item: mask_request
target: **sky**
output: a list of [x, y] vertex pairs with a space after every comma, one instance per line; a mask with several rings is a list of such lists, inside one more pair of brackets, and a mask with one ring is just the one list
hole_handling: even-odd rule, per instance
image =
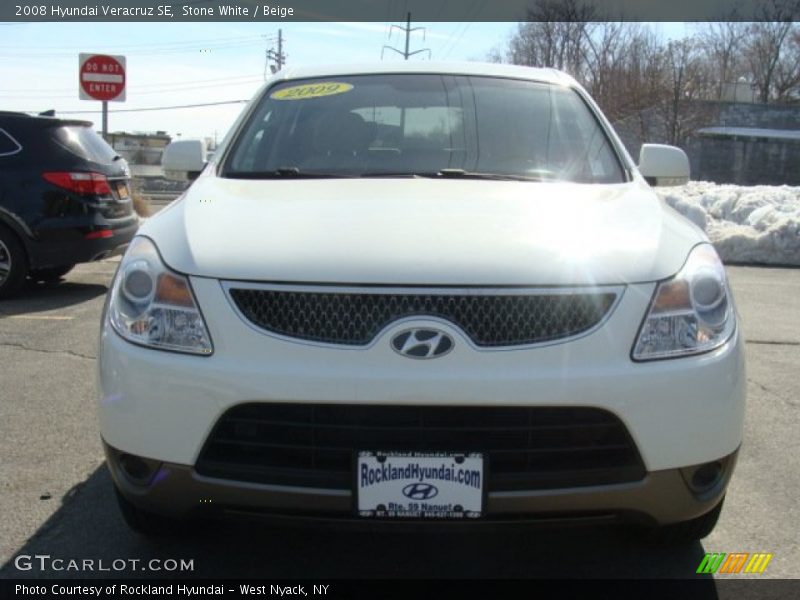
[[[54, 109], [58, 115], [93, 121], [100, 128], [100, 102], [78, 99], [78, 53], [125, 55], [127, 63], [127, 101], [109, 103], [109, 131], [148, 132], [165, 131], [172, 136], [222, 138], [244, 106], [240, 103], [131, 112], [113, 112], [250, 99], [265, 79], [265, 51], [276, 46], [278, 28], [272, 23], [229, 22], [203, 23], [0, 23], [0, 110], [39, 111]], [[403, 48], [403, 34], [388, 23], [369, 22], [347, 23], [285, 23], [281, 24], [288, 66], [379, 61], [384, 44]], [[503, 49], [516, 28], [516, 23], [439, 22], [411, 24], [425, 29], [412, 34], [411, 51], [429, 48], [433, 60], [485, 60], [492, 49]], [[685, 30], [682, 23], [660, 23], [655, 26], [666, 37], [677, 37]], [[402, 55], [383, 49], [383, 61], [403, 60]], [[421, 52], [410, 60], [426, 60], [429, 54]]]

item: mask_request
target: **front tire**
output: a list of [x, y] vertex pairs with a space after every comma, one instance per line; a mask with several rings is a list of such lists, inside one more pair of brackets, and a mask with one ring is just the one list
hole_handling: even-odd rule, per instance
[[9, 228], [0, 223], [0, 299], [8, 298], [17, 293], [25, 282], [28, 271], [28, 259], [24, 248], [21, 242]]

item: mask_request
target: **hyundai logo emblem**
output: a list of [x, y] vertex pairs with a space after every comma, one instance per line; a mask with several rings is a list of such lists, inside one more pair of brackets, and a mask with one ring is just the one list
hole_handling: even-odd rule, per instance
[[403, 495], [412, 500], [428, 500], [433, 498], [438, 495], [438, 488], [429, 483], [419, 482], [410, 484], [404, 487], [402, 491]]
[[392, 337], [391, 342], [392, 348], [401, 355], [411, 358], [424, 359], [437, 358], [446, 354], [451, 351], [454, 345], [453, 339], [445, 333], [436, 329], [428, 328], [415, 328], [404, 330]]

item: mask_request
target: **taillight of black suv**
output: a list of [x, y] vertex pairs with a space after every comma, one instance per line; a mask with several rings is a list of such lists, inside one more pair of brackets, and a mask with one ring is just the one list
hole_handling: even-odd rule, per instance
[[130, 190], [130, 173], [126, 163], [93, 129], [90, 122], [6, 112], [0, 112], [0, 298], [8, 297], [18, 291], [27, 279], [56, 281], [77, 263], [101, 259], [117, 252], [126, 246], [137, 230], [138, 218], [133, 211]]

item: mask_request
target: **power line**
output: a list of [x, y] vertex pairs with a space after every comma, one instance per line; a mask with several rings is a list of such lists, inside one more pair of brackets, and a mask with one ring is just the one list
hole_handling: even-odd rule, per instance
[[[137, 91], [143, 88], [158, 88], [158, 91], [180, 86], [209, 83], [226, 82], [244, 79], [253, 79], [261, 76], [257, 74], [249, 74], [247, 75], [240, 75], [224, 77], [181, 81], [174, 81], [167, 83], [153, 83], [141, 84], [128, 88], [132, 91]], [[16, 89], [11, 92], [13, 94], [19, 92], [74, 92], [77, 87], [71, 87], [67, 88], [28, 88]], [[7, 95], [7, 92], [0, 92], [0, 95]]]
[[430, 59], [431, 54], [431, 50], [427, 48], [422, 49], [411, 52], [409, 51], [410, 41], [410, 36], [413, 31], [422, 30], [423, 32], [423, 40], [425, 40], [425, 27], [411, 27], [411, 14], [409, 11], [407, 14], [406, 26], [404, 27], [396, 25], [392, 25], [390, 29], [390, 36], [391, 38], [391, 33], [395, 28], [401, 31], [405, 32], [405, 48], [403, 52], [391, 46], [385, 45], [383, 46], [381, 54], [381, 59], [383, 59], [384, 51], [388, 49], [399, 54], [403, 55], [405, 60], [409, 60], [409, 57], [427, 51]]
[[188, 80], [181, 82], [174, 82], [171, 84], [156, 83], [142, 84], [136, 87], [136, 89], [147, 87], [147, 88], [154, 87], [161, 87], [165, 85], [190, 85], [204, 83], [212, 83], [229, 81], [234, 80], [255, 78], [259, 77], [259, 74], [253, 73], [254, 74], [229, 76], [225, 77], [201, 79], [197, 80]]
[[[141, 91], [131, 90], [131, 94], [142, 95], [162, 94], [214, 88], [220, 87], [220, 84], [205, 84], [201, 85], [195, 85], [162, 89], [156, 89]], [[246, 85], [261, 84], [261, 79], [259, 75], [242, 81], [231, 81], [225, 82], [224, 87], [229, 87]]]
[[[181, 92], [214, 88], [221, 87], [217, 84], [206, 84], [199, 85], [141, 91], [130, 90], [128, 94], [139, 96], [143, 95], [181, 93]], [[4, 92], [0, 92], [0, 99], [7, 101], [12, 100], [20, 100], [53, 99], [76, 98], [75, 92], [77, 88], [70, 94], [9, 94]], [[226, 82], [225, 87], [260, 84], [262, 78], [259, 76], [246, 81]]]
[[[214, 102], [193, 104], [181, 105], [127, 109], [109, 110], [108, 113], [142, 112], [149, 111], [169, 110], [193, 108], [233, 104], [244, 103], [250, 101], [243, 99], [241, 100], [233, 100]], [[98, 110], [77, 110], [79, 111], [72, 110], [70, 111], [56, 111], [58, 115], [65, 114], [98, 114], [103, 112]], [[27, 111], [30, 112], [38, 112], [36, 111]]]
[[471, 22], [466, 22], [464, 25], [462, 30], [458, 37], [450, 44], [448, 49], [446, 53], [441, 57], [444, 59], [448, 58], [450, 54], [457, 46], [466, 32], [472, 24]]
[[458, 22], [456, 26], [451, 33], [450, 33], [442, 44], [437, 54], [443, 55], [444, 49], [454, 41], [456, 34], [465, 24], [464, 22]]
[[[160, 48], [153, 48], [146, 50], [136, 50], [114, 49], [108, 50], [114, 52], [121, 52], [129, 56], [165, 55], [170, 54], [193, 53], [208, 50], [226, 50], [260, 45], [264, 42], [263, 38], [257, 40], [224, 42], [213, 44], [196, 44], [179, 47], [159, 49]], [[4, 49], [0, 49], [0, 56], [9, 56], [31, 58], [64, 57], [67, 53], [76, 51], [72, 50], [53, 52], [21, 52], [18, 50]]]
[[[234, 36], [194, 39], [169, 42], [159, 42], [134, 44], [124, 43], [120, 45], [116, 44], [112, 45], [107, 44], [93, 45], [94, 49], [106, 49], [110, 51], [116, 51], [140, 48], [162, 48], [177, 47], [189, 45], [223, 43], [241, 41], [252, 39], [263, 39], [264, 36], [259, 34], [253, 34], [244, 36]], [[48, 51], [82, 51], [85, 47], [87, 43], [83, 42], [76, 45], [56, 45], [38, 44], [29, 49], [42, 49]], [[0, 44], [0, 49], [20, 49], [20, 45], [8, 44]], [[14, 23], [4, 23], [9, 25]]]
[[[469, 28], [472, 24], [472, 19], [478, 15], [483, 8], [487, 0], [476, 0], [475, 2], [467, 12], [466, 21], [457, 26], [447, 40], [443, 44], [440, 50], [443, 59], [446, 59], [459, 43]], [[456, 39], [455, 36], [460, 27], [461, 31]], [[445, 48], [448, 48], [446, 53], [444, 52]]]
[[[205, 51], [219, 51], [234, 50], [240, 48], [251, 47], [261, 45], [262, 41], [254, 42], [213, 46], [205, 46], [189, 47], [171, 50], [158, 50], [138, 51], [134, 52], [128, 51], [123, 51], [124, 56], [155, 56], [197, 53]], [[70, 58], [66, 52], [40, 53], [24, 53], [9, 51], [0, 51], [0, 56], [7, 57], [34, 59], [51, 58]]]

